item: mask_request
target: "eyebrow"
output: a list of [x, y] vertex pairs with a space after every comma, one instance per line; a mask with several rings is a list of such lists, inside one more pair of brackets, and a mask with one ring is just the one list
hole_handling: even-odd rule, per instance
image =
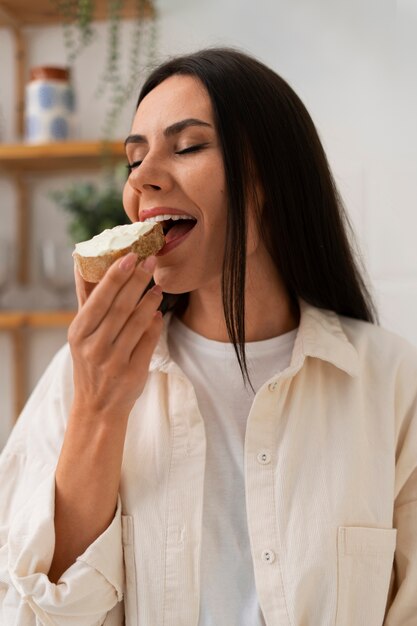
[[[212, 128], [212, 125], [207, 122], [200, 120], [196, 118], [189, 118], [176, 122], [164, 129], [163, 133], [165, 137], [169, 137], [178, 134], [188, 127], [193, 126], [199, 126], [208, 127]], [[148, 143], [145, 135], [136, 134], [132, 134], [127, 137], [124, 143], [125, 146], [131, 143]]]

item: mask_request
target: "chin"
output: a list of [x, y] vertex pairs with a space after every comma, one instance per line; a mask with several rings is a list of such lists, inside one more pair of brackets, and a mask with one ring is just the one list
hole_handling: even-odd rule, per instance
[[153, 277], [156, 284], [160, 285], [164, 293], [175, 295], [179, 295], [191, 291], [193, 288], [190, 281], [179, 280], [178, 273], [167, 267], [168, 268], [157, 268], [154, 273]]

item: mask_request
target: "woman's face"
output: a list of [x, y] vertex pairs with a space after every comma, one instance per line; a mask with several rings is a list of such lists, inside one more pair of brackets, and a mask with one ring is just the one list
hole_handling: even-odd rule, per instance
[[176, 75], [165, 80], [149, 93], [140, 103], [133, 122], [131, 134], [126, 143], [126, 152], [131, 171], [124, 189], [123, 199], [125, 210], [132, 221], [143, 221], [160, 216], [186, 216], [187, 220], [178, 219], [163, 224], [172, 227], [166, 237], [167, 243], [159, 255], [154, 276], [156, 282], [168, 293], [180, 293], [192, 291], [211, 284], [220, 284], [226, 227], [227, 196], [222, 155], [215, 127], [210, 99], [203, 85], [193, 77]]

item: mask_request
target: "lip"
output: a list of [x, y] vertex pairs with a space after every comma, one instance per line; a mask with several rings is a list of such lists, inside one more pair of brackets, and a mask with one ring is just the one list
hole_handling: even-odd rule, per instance
[[171, 207], [152, 207], [154, 208], [139, 210], [139, 221], [143, 221], [146, 219], [154, 217], [160, 215], [168, 214], [177, 215], [185, 215], [183, 214], [189, 215], [195, 219], [196, 219], [194, 215], [188, 211]]

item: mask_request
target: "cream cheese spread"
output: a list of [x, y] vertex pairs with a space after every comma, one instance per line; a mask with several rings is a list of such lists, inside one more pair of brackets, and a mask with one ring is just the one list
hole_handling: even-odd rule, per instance
[[117, 226], [111, 229], [107, 229], [89, 240], [77, 243], [73, 255], [78, 254], [84, 257], [91, 257], [102, 256], [116, 250], [127, 248], [133, 244], [139, 237], [150, 231], [154, 227], [156, 222], [135, 222], [135, 223]]

